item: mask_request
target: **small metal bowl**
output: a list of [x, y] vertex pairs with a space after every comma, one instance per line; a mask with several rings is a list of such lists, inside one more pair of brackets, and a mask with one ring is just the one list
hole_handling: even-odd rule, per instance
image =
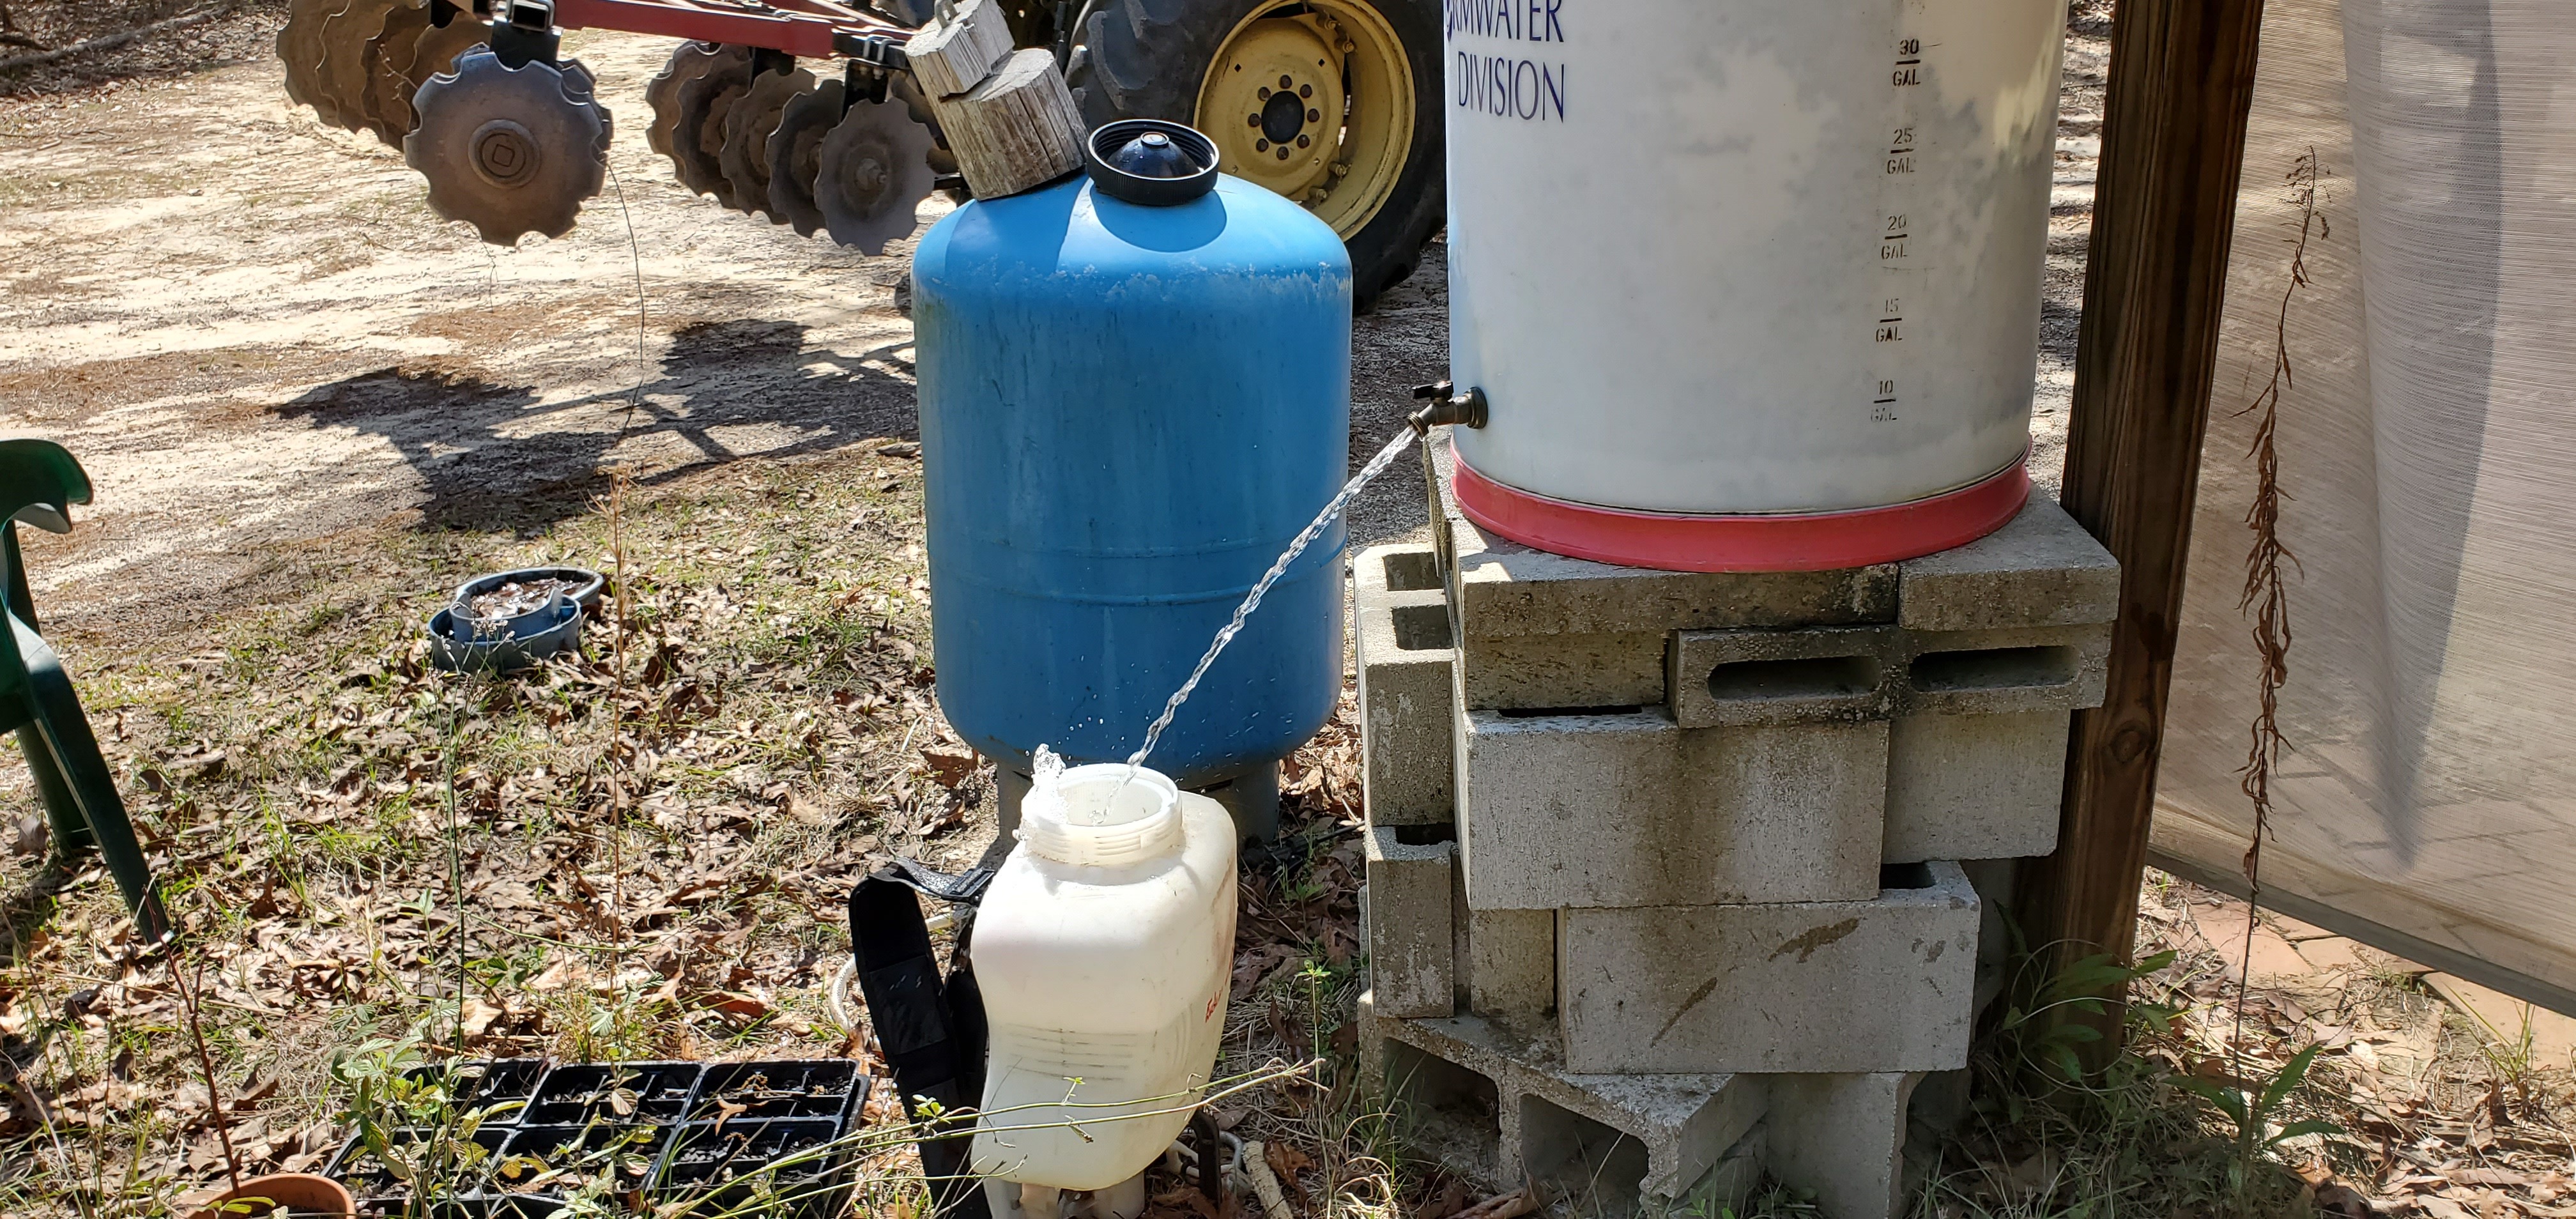
[[428, 620], [425, 631], [430, 641], [430, 661], [435, 667], [452, 672], [508, 672], [529, 667], [576, 645], [586, 615], [580, 603], [567, 597], [555, 602], [557, 622], [532, 631], [519, 628], [529, 615], [510, 621], [512, 631], [481, 639], [460, 636], [453, 608], [441, 609]]
[[514, 570], [478, 577], [458, 586], [453, 600], [461, 602], [514, 582], [522, 583], [539, 579], [550, 579], [571, 582], [576, 586], [566, 591], [565, 596], [580, 605], [585, 614], [595, 614], [605, 585], [604, 575], [591, 569], [567, 566]]

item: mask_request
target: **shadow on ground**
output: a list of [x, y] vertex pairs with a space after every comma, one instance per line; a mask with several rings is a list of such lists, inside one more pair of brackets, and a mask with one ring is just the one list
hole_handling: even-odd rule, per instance
[[911, 435], [915, 427], [914, 384], [888, 369], [910, 369], [895, 353], [911, 343], [908, 337], [855, 353], [808, 349], [803, 323], [748, 319], [695, 324], [674, 333], [657, 377], [634, 389], [542, 404], [533, 386], [498, 384], [469, 372], [394, 366], [324, 384], [274, 409], [274, 414], [318, 427], [344, 427], [385, 438], [422, 479], [428, 496], [419, 506], [423, 527], [513, 531], [526, 537], [581, 511], [608, 488], [608, 455], [621, 448], [652, 453], [638, 482], [649, 485], [745, 457], [776, 459], [828, 452], [873, 438]]

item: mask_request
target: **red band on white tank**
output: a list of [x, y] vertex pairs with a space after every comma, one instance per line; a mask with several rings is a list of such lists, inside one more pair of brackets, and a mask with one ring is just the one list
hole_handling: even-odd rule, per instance
[[2022, 509], [2030, 489], [2025, 455], [2004, 470], [1963, 488], [1897, 505], [1820, 513], [1721, 515], [1682, 515], [1614, 509], [1557, 500], [1507, 486], [1477, 474], [1463, 460], [1456, 462], [1453, 487], [1460, 508], [1477, 524], [1511, 540], [1548, 552], [1627, 566], [1701, 572], [1831, 570], [1913, 558], [1965, 544], [1999, 528]]

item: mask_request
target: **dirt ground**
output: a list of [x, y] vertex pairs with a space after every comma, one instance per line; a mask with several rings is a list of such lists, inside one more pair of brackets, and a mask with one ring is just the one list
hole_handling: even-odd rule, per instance
[[[714, 463], [818, 454], [913, 430], [908, 322], [893, 300], [910, 245], [871, 258], [690, 196], [645, 144], [642, 88], [669, 49], [663, 40], [576, 32], [565, 47], [591, 67], [616, 121], [611, 185], [565, 238], [498, 250], [426, 210], [418, 177], [374, 138], [327, 127], [287, 99], [266, 44], [274, 13], [261, 11], [190, 30], [200, 69], [172, 75], [166, 47], [126, 51], [126, 77], [95, 83], [80, 60], [39, 79], [1, 82], [0, 177], [0, 430], [52, 436], [81, 456], [98, 489], [73, 536], [36, 542], [38, 587], [68, 626], [167, 624], [225, 612], [277, 542], [395, 524], [538, 526], [596, 493], [605, 466], [623, 461], [649, 482]], [[2042, 482], [2053, 484], [2063, 432], [2098, 115], [2100, 39], [2072, 40], [2034, 436]], [[1365, 457], [1397, 428], [1410, 387], [1446, 373], [1445, 259], [1435, 244], [1417, 274], [1357, 321], [1352, 452]], [[1385, 541], [1422, 525], [1418, 480], [1396, 475], [1373, 489], [1353, 514], [1355, 542]]]
[[[64, 646], [193, 943], [232, 1124], [251, 1166], [316, 1167], [341, 1138], [338, 1063], [431, 1053], [422, 1032], [452, 1029], [473, 1054], [867, 1054], [868, 1032], [833, 1008], [837, 906], [852, 877], [903, 853], [954, 865], [993, 841], [989, 787], [931, 705], [921, 556], [909, 323], [895, 301], [908, 244], [873, 259], [689, 196], [644, 144], [642, 89], [668, 44], [612, 34], [568, 37], [618, 118], [610, 186], [567, 237], [499, 251], [431, 215], [397, 153], [290, 105], [266, 48], [276, 14], [262, 9], [189, 28], [185, 37], [0, 79], [0, 433], [48, 435], [74, 450], [98, 484], [70, 537], [22, 533], [49, 636]], [[2565, 1070], [2477, 1035], [2392, 960], [2265, 972], [2266, 932], [2226, 934], [2222, 903], [2155, 879], [2143, 939], [2179, 956], [2137, 983], [2142, 1071], [2087, 1116], [1981, 1109], [1933, 1161], [1924, 1215], [2099, 1214], [2150, 1197], [2178, 1216], [2245, 1200], [2217, 1122], [2170, 1079], [2282, 1070], [2303, 1045], [2329, 1046], [2284, 1112], [2330, 1117], [2345, 1133], [2265, 1162], [2284, 1214], [2352, 1214], [2323, 1173], [2431, 1215], [2564, 1214]], [[0, 1213], [152, 1215], [221, 1172], [210, 1103], [175, 1039], [182, 1007], [95, 870], [48, 878], [29, 860], [0, 887], [0, 1086]], [[1293, 848], [1249, 869], [1226, 1054], [1229, 1071], [1345, 1051], [1357, 988], [1355, 742], [1345, 722], [1301, 754], [1291, 773]], [[615, 617], [624, 644], [509, 687], [466, 684], [423, 669], [416, 622], [460, 576], [510, 563], [623, 563]], [[1396, 1162], [1387, 1127], [1288, 1084], [1224, 1111], [1223, 1121], [1272, 1141], [1301, 1214], [1449, 1216], [1481, 1192]], [[2053, 488], [2061, 463], [2106, 63], [2106, 6], [2087, 0], [2070, 28], [2033, 422], [2034, 474]], [[1365, 457], [1446, 363], [1446, 290], [1439, 247], [1356, 324], [1353, 453]], [[1421, 529], [1420, 489], [1405, 464], [1354, 510], [1358, 545]], [[24, 28], [51, 45], [102, 32], [103, 11], [16, 6]], [[2251, 942], [2257, 999], [2239, 1020], [2228, 961]], [[0, 815], [34, 808], [23, 768], [0, 763]], [[1754, 1213], [1813, 1216], [1813, 1207], [1774, 1194]], [[2277, 927], [2283, 953], [2317, 955], [2299, 928]], [[608, 511], [612, 465], [633, 475]]]
[[[260, 58], [170, 78], [0, 102], [0, 430], [52, 436], [80, 455], [97, 484], [96, 501], [69, 540], [39, 542], [33, 567], [45, 598], [68, 625], [164, 623], [223, 613], [275, 543], [391, 524], [539, 526], [597, 492], [604, 466], [623, 461], [647, 483], [713, 463], [819, 454], [913, 430], [908, 321], [893, 302], [910, 243], [871, 258], [690, 196], [645, 144], [641, 90], [670, 44], [633, 36], [572, 34], [566, 48], [594, 69], [616, 122], [611, 186], [566, 238], [499, 250], [427, 212], [418, 177], [373, 138], [325, 127], [284, 95], [274, 60]], [[1393, 430], [1410, 385], [1438, 378], [1446, 349], [1437, 251], [1360, 326], [1354, 433], [1372, 451]], [[1412, 495], [1389, 488], [1358, 519], [1364, 537], [1400, 530]]]

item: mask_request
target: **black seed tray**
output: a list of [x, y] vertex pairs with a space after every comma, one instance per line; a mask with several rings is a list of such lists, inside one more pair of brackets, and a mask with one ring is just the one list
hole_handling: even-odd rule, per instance
[[[350, 1190], [360, 1216], [401, 1215], [405, 1210], [410, 1191], [373, 1153], [367, 1150], [359, 1136], [351, 1135], [323, 1170], [324, 1175], [340, 1182]], [[490, 1157], [498, 1157], [513, 1132], [508, 1126], [479, 1126], [471, 1139]], [[403, 1145], [422, 1137], [423, 1131], [394, 1132], [390, 1141]], [[457, 1199], [463, 1206], [471, 1197]], [[484, 1165], [487, 1170], [493, 1159], [487, 1158]]]
[[689, 1121], [702, 1121], [824, 1117], [846, 1120], [854, 1113], [857, 1100], [865, 1095], [855, 1060], [807, 1060], [776, 1062], [721, 1063], [708, 1066], [699, 1081], [696, 1096], [689, 1109]]
[[[484, 1060], [459, 1063], [453, 1069], [462, 1077], [455, 1100], [462, 1108], [490, 1110], [482, 1121], [485, 1126], [518, 1124], [527, 1103], [532, 1099], [547, 1067], [547, 1060], [539, 1058]], [[441, 1065], [417, 1067], [405, 1074], [413, 1080], [438, 1079], [451, 1068]]]
[[655, 1195], [662, 1203], [684, 1203], [683, 1215], [737, 1212], [756, 1199], [771, 1202], [762, 1212], [800, 1216], [824, 1216], [838, 1210], [850, 1159], [848, 1148], [836, 1145], [846, 1126], [841, 1117], [691, 1122], [675, 1129], [655, 1180]]
[[[553, 1168], [587, 1155], [619, 1174], [618, 1192], [642, 1187], [658, 1201], [688, 1200], [691, 1210], [711, 1213], [736, 1207], [763, 1190], [787, 1203], [782, 1212], [802, 1216], [826, 1215], [845, 1190], [849, 1155], [841, 1148], [764, 1173], [762, 1168], [836, 1142], [858, 1119], [872, 1084], [850, 1060], [793, 1060], [739, 1063], [647, 1062], [555, 1065], [536, 1058], [459, 1063], [460, 1070], [482, 1072], [458, 1099], [471, 1108], [490, 1108], [473, 1140], [492, 1154], [485, 1172], [509, 1157], [529, 1156]], [[459, 1195], [437, 1206], [433, 1219], [549, 1219], [564, 1208], [568, 1183], [559, 1179], [523, 1193], [496, 1176], [491, 1180], [454, 1182]], [[361, 1217], [401, 1217], [410, 1193], [352, 1137], [323, 1171], [351, 1188]], [[618, 1113], [620, 1088], [633, 1097], [627, 1113]], [[612, 1157], [606, 1150], [622, 1139], [632, 1144]]]
[[[671, 1127], [663, 1125], [594, 1123], [580, 1126], [523, 1126], [514, 1132], [504, 1150], [505, 1168], [519, 1168], [519, 1161], [534, 1160], [545, 1166], [521, 1168], [521, 1175], [531, 1179], [548, 1171], [568, 1172], [571, 1176], [558, 1176], [539, 1191], [548, 1194], [579, 1191], [582, 1182], [614, 1176], [610, 1194], [620, 1195], [645, 1188], [664, 1152]], [[491, 1193], [507, 1196], [522, 1196], [505, 1176], [496, 1173], [487, 1186]]]
[[355, 1219], [554, 1219], [567, 1209], [566, 1202], [553, 1196], [537, 1194], [510, 1196], [476, 1194], [442, 1201], [430, 1207], [425, 1215], [413, 1213], [406, 1199], [400, 1197], [361, 1200], [356, 1204]]
[[[522, 1126], [579, 1125], [592, 1122], [624, 1124], [638, 1122], [665, 1124], [681, 1120], [704, 1066], [694, 1062], [638, 1062], [557, 1065], [546, 1073], [520, 1120]], [[621, 1113], [618, 1093], [631, 1094], [631, 1106]]]

